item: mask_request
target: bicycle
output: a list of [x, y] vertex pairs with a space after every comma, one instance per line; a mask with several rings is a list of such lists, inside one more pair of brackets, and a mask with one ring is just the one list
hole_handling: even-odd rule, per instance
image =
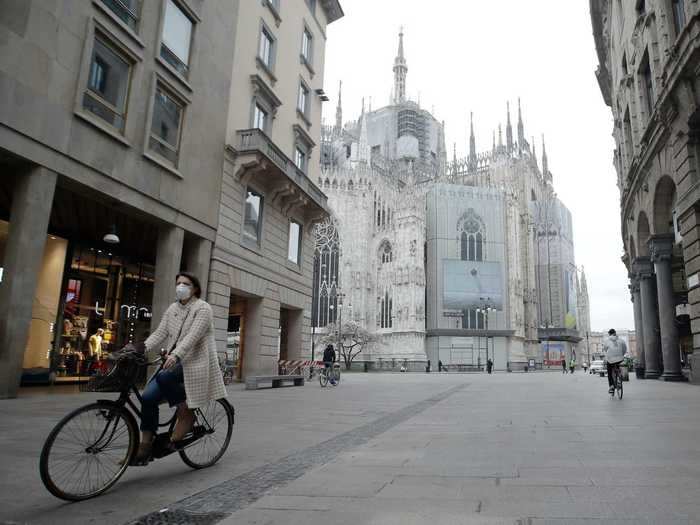
[[223, 380], [225, 385], [229, 385], [234, 382], [236, 369], [235, 362], [234, 360], [229, 358], [226, 354], [223, 359], [224, 360], [219, 359], [219, 366], [222, 374]]
[[[98, 392], [119, 392], [118, 400], [101, 399], [70, 412], [53, 429], [45, 441], [40, 458], [40, 477], [49, 492], [58, 498], [69, 501], [80, 501], [95, 497], [110, 489], [133, 463], [140, 439], [136, 418], [141, 418], [141, 413], [130, 396], [135, 395], [140, 404], [142, 398], [137, 386], [138, 378], [144, 376], [146, 366], [160, 363], [160, 371], [166, 356], [163, 350], [159, 359], [151, 362], [133, 352], [127, 352], [117, 358], [110, 371], [103, 376], [94, 376], [80, 390]], [[194, 410], [195, 419], [192, 430], [175, 448], [170, 445], [170, 436], [177, 420], [174, 412], [165, 423], [159, 423], [159, 428], [168, 428], [155, 436], [151, 460], [163, 458], [177, 451], [184, 463], [195, 470], [212, 466], [223, 456], [230, 442], [234, 421], [234, 407], [225, 399], [219, 399]]]
[[333, 386], [337, 386], [340, 382], [340, 367], [339, 363], [333, 363], [332, 367], [320, 369], [319, 376], [319, 380], [321, 387], [326, 387], [329, 382]]
[[618, 398], [621, 400], [623, 396], [623, 380], [619, 362], [612, 366], [613, 379], [613, 385], [614, 389], [611, 394], [611, 398], [615, 398], [615, 392], [617, 391]]

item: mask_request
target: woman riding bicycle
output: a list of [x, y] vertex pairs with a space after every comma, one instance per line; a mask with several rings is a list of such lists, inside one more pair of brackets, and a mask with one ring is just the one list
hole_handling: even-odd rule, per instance
[[204, 406], [210, 401], [227, 397], [217, 357], [211, 306], [201, 298], [201, 286], [198, 278], [189, 272], [180, 272], [176, 277], [175, 302], [168, 307], [158, 327], [145, 342], [146, 351], [168, 348], [168, 354], [162, 368], [148, 383], [142, 395], [141, 441], [134, 462], [138, 464], [147, 462], [151, 454], [153, 441], [158, 428], [159, 404], [166, 399], [171, 407], [177, 406], [177, 420], [170, 439], [174, 448], [192, 429], [194, 419], [193, 410]]
[[609, 393], [613, 394], [615, 390], [614, 376], [613, 369], [618, 368], [620, 364], [624, 360], [627, 350], [625, 342], [617, 337], [615, 329], [610, 329], [608, 332], [609, 337], [604, 343], [603, 350], [605, 354], [605, 360], [607, 364], [607, 372], [609, 387]]

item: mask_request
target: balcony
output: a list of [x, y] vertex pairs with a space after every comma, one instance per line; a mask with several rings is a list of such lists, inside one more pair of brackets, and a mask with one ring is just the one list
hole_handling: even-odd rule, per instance
[[[302, 171], [259, 129], [249, 129], [236, 131], [236, 144], [232, 148], [237, 158], [252, 155], [258, 158], [257, 165], [267, 164], [269, 169], [263, 166], [264, 176], [269, 179], [268, 184], [271, 190], [280, 190], [286, 198], [295, 200], [305, 206], [313, 205], [320, 211], [328, 213], [327, 196], [310, 180], [306, 174]], [[251, 169], [251, 164], [244, 164], [245, 169]], [[258, 167], [255, 171], [261, 171]]]

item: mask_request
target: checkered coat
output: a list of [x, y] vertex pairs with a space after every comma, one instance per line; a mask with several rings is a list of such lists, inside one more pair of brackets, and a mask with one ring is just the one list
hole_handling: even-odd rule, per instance
[[214, 334], [213, 315], [211, 306], [203, 300], [194, 298], [184, 305], [176, 301], [167, 309], [158, 327], [145, 342], [147, 350], [159, 351], [163, 347], [167, 352], [175, 345], [172, 353], [178, 357], [182, 365], [188, 408], [198, 408], [206, 405], [209, 401], [226, 397], [226, 392], [218, 361]]

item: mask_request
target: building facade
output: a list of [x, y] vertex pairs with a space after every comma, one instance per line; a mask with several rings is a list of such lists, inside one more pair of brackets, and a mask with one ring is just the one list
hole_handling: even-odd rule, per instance
[[[427, 362], [460, 368], [480, 368], [491, 358], [497, 369], [523, 368], [533, 361], [542, 365], [562, 355], [570, 356], [580, 338], [577, 326], [579, 288], [574, 256], [572, 216], [557, 197], [543, 144], [542, 169], [538, 166], [533, 142], [526, 140], [520, 106], [516, 131], [507, 108], [505, 138], [500, 127], [491, 149], [477, 154], [473, 122], [467, 158], [447, 160], [444, 123], [406, 97], [407, 62], [401, 33], [393, 68], [394, 82], [390, 104], [377, 110], [364, 109], [357, 121], [343, 122], [340, 92], [335, 125], [324, 127], [321, 149], [322, 172], [317, 182], [328, 196], [332, 214], [317, 241], [312, 325], [322, 330], [343, 315], [378, 335], [379, 343], [369, 345], [359, 358], [377, 368], [405, 366], [423, 370]], [[557, 344], [540, 346], [541, 339]]]
[[322, 88], [326, 25], [344, 15], [337, 0], [312, 0], [244, 2], [190, 0], [120, 1], [51, 3], [31, 1], [0, 7], [3, 52], [0, 59], [0, 224], [0, 397], [14, 397], [20, 382], [76, 381], [106, 367], [105, 355], [130, 341], [143, 340], [174, 298], [174, 274], [183, 269], [200, 275], [205, 296], [214, 306], [217, 341], [221, 350], [238, 350], [239, 379], [247, 373], [275, 371], [278, 358], [301, 355], [310, 330], [312, 224], [327, 217], [326, 196], [310, 181], [318, 177], [321, 103], [326, 98]]
[[65, 380], [94, 373], [105, 354], [127, 342], [146, 337], [152, 319], [159, 319], [174, 296], [174, 275], [184, 268], [206, 277], [220, 214], [210, 203], [219, 201], [229, 94], [238, 2], [193, 0], [53, 2], [27, 0], [0, 5], [0, 226], [0, 397], [15, 397], [21, 377], [26, 381]]
[[[700, 354], [689, 355], [700, 346], [700, 258], [698, 254], [700, 188], [697, 183], [700, 121], [698, 106], [700, 99], [700, 7], [697, 2], [686, 0], [651, 0], [631, 2], [591, 0], [591, 16], [599, 64], [597, 75], [604, 101], [611, 109], [614, 119], [613, 133], [616, 144], [614, 160], [621, 197], [621, 216], [625, 263], [629, 271], [636, 330], [640, 349], [637, 366], [645, 371], [645, 377], [673, 381], [685, 379], [681, 372], [682, 361], [692, 360], [695, 370], [700, 370]], [[699, 375], [690, 373], [694, 381], [700, 381]]]
[[328, 216], [327, 198], [315, 184], [320, 172], [320, 151], [321, 107], [326, 98], [323, 88], [326, 30], [328, 25], [344, 15], [338, 0], [297, 0], [283, 1], [241, 2], [235, 39], [229, 111], [227, 115], [226, 144], [221, 195], [218, 200], [219, 226], [212, 256], [209, 298], [214, 310], [217, 344], [220, 351], [228, 351], [236, 364], [236, 377], [277, 373], [277, 361], [306, 357], [311, 329], [311, 282], [314, 250], [313, 225]]

